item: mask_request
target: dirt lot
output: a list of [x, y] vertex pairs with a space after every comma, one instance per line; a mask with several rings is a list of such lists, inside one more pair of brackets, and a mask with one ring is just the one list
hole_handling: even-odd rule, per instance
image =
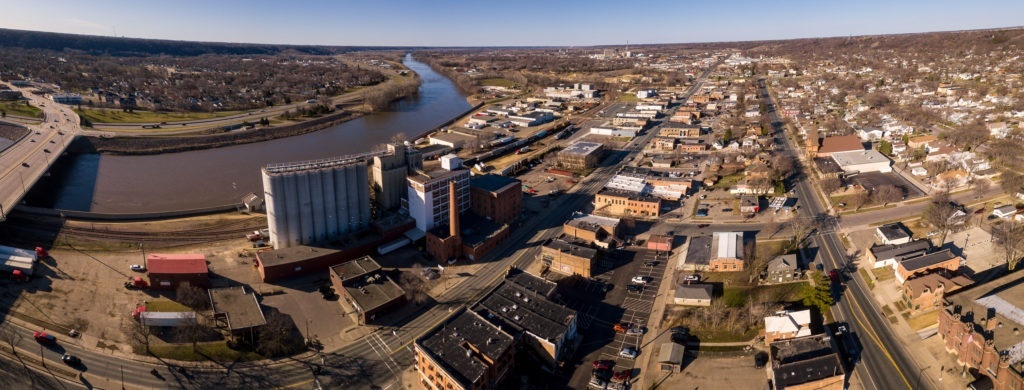
[[[686, 356], [682, 373], [670, 375], [659, 383], [658, 388], [687, 390], [734, 389], [753, 389], [764, 388], [767, 381], [767, 372], [763, 369], [755, 368], [753, 358], [749, 357], [727, 358], [716, 358], [706, 357], [694, 358], [690, 356]], [[665, 375], [658, 372], [659, 377]]]

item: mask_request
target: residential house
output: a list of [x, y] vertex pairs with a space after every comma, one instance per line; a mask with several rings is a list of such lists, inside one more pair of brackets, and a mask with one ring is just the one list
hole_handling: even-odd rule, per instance
[[793, 281], [799, 279], [801, 275], [798, 267], [796, 254], [789, 254], [777, 256], [770, 260], [767, 266], [764, 280], [769, 283], [781, 283]]
[[890, 224], [887, 224], [877, 227], [875, 233], [877, 237], [882, 245], [895, 245], [908, 243], [911, 239], [910, 235], [904, 228], [901, 223], [894, 223]]
[[771, 316], [765, 317], [765, 343], [769, 346], [774, 342], [778, 340], [790, 339], [798, 337], [808, 336], [812, 334], [810, 329], [811, 317], [810, 310], [803, 310], [801, 311], [780, 311]]
[[921, 256], [927, 253], [931, 247], [930, 241], [926, 240], [914, 240], [903, 244], [885, 245], [880, 245], [872, 246], [868, 251], [867, 258], [870, 264], [872, 264], [872, 268], [891, 267], [895, 267], [896, 263], [905, 258]]
[[963, 275], [953, 275], [944, 271], [938, 271], [914, 276], [907, 280], [902, 287], [902, 298], [911, 315], [916, 315], [942, 307], [944, 296], [973, 284], [973, 280]]
[[1017, 209], [1012, 205], [1005, 205], [995, 208], [991, 214], [992, 215], [998, 218], [1005, 219], [1009, 219], [1017, 213]]

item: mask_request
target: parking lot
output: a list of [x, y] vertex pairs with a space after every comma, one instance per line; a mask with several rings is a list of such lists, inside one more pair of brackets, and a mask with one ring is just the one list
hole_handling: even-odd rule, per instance
[[908, 182], [898, 174], [894, 173], [864, 172], [857, 175], [847, 180], [861, 186], [869, 191], [873, 191], [876, 188], [883, 185], [892, 185], [902, 189], [907, 200], [925, 195], [918, 188]]
[[[571, 283], [562, 298], [568, 306], [578, 311], [583, 341], [576, 355], [578, 364], [568, 384], [570, 388], [586, 388], [592, 373], [592, 363], [597, 360], [608, 360], [614, 362], [612, 369], [616, 372], [631, 369], [631, 377], [635, 378], [642, 372], [635, 366], [636, 360], [620, 356], [620, 352], [627, 347], [635, 348], [640, 354], [649, 353], [647, 345], [640, 345], [644, 333], [630, 334], [613, 331], [615, 323], [630, 323], [646, 327], [658, 289], [666, 270], [667, 254], [639, 248], [630, 248], [610, 254], [597, 265], [602, 269], [590, 280], [579, 278], [565, 278], [563, 283]], [[630, 282], [636, 276], [645, 277], [647, 282], [640, 291], [629, 291], [627, 286], [641, 284]]]

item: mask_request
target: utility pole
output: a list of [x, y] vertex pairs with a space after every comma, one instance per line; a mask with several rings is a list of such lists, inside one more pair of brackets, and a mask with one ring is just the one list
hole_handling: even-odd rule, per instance
[[148, 270], [148, 264], [144, 249], [144, 243], [140, 241], [139, 243], [139, 247], [142, 255], [143, 263], [143, 267]]
[[120, 367], [121, 380], [122, 390], [125, 390], [124, 379], [123, 364], [121, 364]]

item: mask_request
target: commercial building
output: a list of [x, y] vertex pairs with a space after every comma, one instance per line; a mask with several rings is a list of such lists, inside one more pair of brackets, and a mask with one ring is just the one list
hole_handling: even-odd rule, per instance
[[677, 305], [690, 306], [698, 306], [707, 307], [711, 305], [711, 301], [713, 297], [713, 286], [709, 284], [693, 284], [681, 283], [676, 286], [673, 299], [673, 303]]
[[480, 216], [501, 224], [507, 224], [517, 219], [522, 211], [522, 182], [516, 179], [494, 174], [487, 174], [474, 177], [470, 181], [470, 202], [471, 210]]
[[605, 214], [620, 216], [658, 217], [660, 214], [660, 199], [656, 197], [635, 192], [623, 190], [604, 188], [595, 195], [595, 211]]
[[254, 292], [248, 290], [243, 286], [216, 288], [208, 290], [214, 321], [219, 328], [226, 329], [233, 335], [247, 331], [251, 331], [266, 324], [266, 319]]
[[810, 310], [803, 310], [801, 311], [784, 311], [778, 312], [771, 316], [765, 317], [765, 343], [770, 346], [772, 342], [779, 340], [789, 339], [811, 335], [810, 322], [811, 324], [811, 317]]
[[408, 148], [402, 144], [387, 144], [387, 154], [374, 156], [371, 171], [373, 199], [377, 206], [382, 210], [389, 210], [397, 208], [401, 205], [401, 200], [407, 195], [407, 177], [418, 169], [422, 169], [422, 155], [414, 148]]
[[72, 94], [53, 94], [49, 96], [51, 100], [56, 103], [70, 105], [77, 105], [83, 102], [82, 96], [78, 94]]
[[943, 271], [939, 271], [911, 277], [905, 282], [902, 289], [902, 298], [911, 315], [915, 315], [941, 308], [944, 296], [969, 286], [973, 284], [973, 280], [963, 275], [954, 275]]
[[606, 249], [618, 247], [621, 230], [620, 219], [589, 214], [574, 214], [572, 218], [563, 224], [563, 234], [576, 240], [591, 243], [597, 246]]
[[844, 390], [845, 371], [839, 355], [835, 350], [828, 335], [811, 335], [772, 342], [769, 349], [770, 361], [769, 373], [774, 388], [779, 390], [794, 389]]
[[671, 252], [674, 240], [674, 235], [668, 234], [660, 235], [662, 234], [653, 234], [648, 237], [647, 243], [647, 249], [662, 252]]
[[1024, 334], [1019, 330], [1024, 329], [1024, 308], [1021, 304], [1024, 300], [1024, 274], [1014, 272], [970, 289], [964, 289], [946, 296], [938, 316], [938, 333], [947, 352], [956, 355], [958, 368], [991, 378], [993, 390], [1019, 390], [1024, 388]]
[[519, 126], [528, 127], [535, 126], [552, 121], [555, 118], [551, 112], [539, 111], [532, 111], [524, 114], [512, 114], [508, 115], [508, 120]]
[[895, 267], [896, 263], [906, 258], [918, 257], [927, 253], [931, 248], [931, 243], [927, 240], [915, 240], [902, 244], [880, 245], [872, 246], [868, 251], [867, 258], [872, 268], [891, 267]]
[[896, 245], [909, 243], [911, 239], [910, 235], [903, 227], [900, 223], [884, 224], [876, 228], [876, 237], [878, 237], [882, 245]]
[[468, 143], [476, 141], [476, 138], [472, 136], [456, 132], [437, 132], [429, 136], [429, 145], [441, 145], [455, 150], [460, 149]]
[[601, 143], [578, 141], [571, 144], [557, 153], [557, 164], [562, 167], [567, 169], [584, 170], [596, 167], [600, 160], [604, 151], [604, 147]]
[[270, 245], [278, 249], [299, 245], [315, 244], [333, 240], [340, 236], [367, 227], [371, 217], [367, 155], [359, 155], [301, 162], [268, 165], [262, 168], [262, 179], [270, 236]]
[[916, 257], [908, 258], [904, 258], [896, 262], [894, 273], [897, 281], [902, 285], [907, 279], [916, 274], [923, 274], [935, 270], [944, 270], [953, 273], [957, 272], [964, 258], [955, 255], [948, 249], [935, 252]]
[[427, 390], [471, 390], [499, 388], [513, 368], [515, 350], [513, 337], [478, 314], [465, 309], [461, 309], [443, 322], [416, 339], [414, 343], [415, 361], [419, 375], [421, 388]]
[[[864, 151], [864, 147], [859, 138], [853, 134], [848, 136], [839, 136], [827, 137], [821, 140], [820, 144], [820, 148], [817, 148], [815, 156], [818, 157], [828, 157], [837, 152]], [[811, 143], [818, 144], [815, 140], [809, 139], [808, 141], [809, 147]], [[817, 136], [815, 132], [814, 136]]]
[[209, 273], [205, 256], [201, 254], [147, 254], [146, 264], [151, 288], [173, 290], [183, 283], [196, 287], [206, 288], [210, 287]]
[[588, 277], [592, 276], [592, 270], [594, 266], [597, 255], [597, 250], [586, 246], [581, 242], [575, 241], [570, 238], [556, 238], [548, 241], [541, 247], [541, 257], [543, 264], [547, 266], [549, 270], [566, 275], [579, 275], [583, 277]]
[[345, 304], [353, 309], [352, 314], [359, 325], [371, 324], [384, 314], [406, 303], [405, 291], [387, 276], [376, 261], [367, 255], [363, 257], [330, 267], [330, 272], [329, 276], [333, 287]]
[[735, 272], [744, 270], [744, 251], [743, 232], [714, 232], [712, 237], [709, 264], [708, 262], [709, 270], [713, 272]]
[[419, 171], [412, 175], [408, 176], [408, 208], [409, 214], [416, 222], [416, 227], [425, 233], [440, 224], [446, 224], [449, 219], [449, 182], [456, 183], [458, 207], [457, 214], [470, 210], [470, 171], [465, 169], [451, 170], [435, 169], [430, 171]]
[[892, 171], [891, 162], [886, 156], [875, 150], [859, 150], [855, 151], [835, 152], [831, 153], [831, 157], [844, 172], [849, 173], [877, 172], [888, 173]]
[[508, 224], [500, 224], [492, 220], [480, 216], [473, 212], [466, 212], [457, 217], [457, 223], [454, 227], [448, 223], [438, 225], [426, 233], [426, 251], [435, 259], [439, 261], [454, 260], [464, 258], [472, 261], [483, 257], [510, 235], [510, 228]]
[[[514, 337], [520, 344], [527, 347], [552, 369], [565, 363], [572, 355], [574, 345], [580, 336], [577, 329], [577, 312], [551, 300], [542, 293], [530, 288], [530, 286], [544, 283], [555, 284], [541, 278], [515, 270], [511, 270], [518, 274], [515, 278], [507, 278], [493, 290], [471, 306], [470, 310], [478, 314]], [[529, 278], [536, 279], [520, 285], [519, 281]]]

